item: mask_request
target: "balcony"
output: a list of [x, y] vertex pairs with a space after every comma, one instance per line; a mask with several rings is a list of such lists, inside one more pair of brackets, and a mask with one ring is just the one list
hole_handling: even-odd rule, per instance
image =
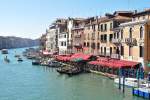
[[95, 37], [93, 36], [92, 35], [91, 40], [95, 40]]
[[73, 46], [79, 48], [83, 47], [82, 46], [82, 44], [80, 43], [74, 43]]
[[120, 44], [121, 44], [121, 39], [112, 39], [112, 43], [117, 44], [115, 45]]
[[73, 37], [77, 38], [81, 38], [81, 34], [77, 34]]
[[70, 43], [68, 43], [67, 48], [72, 48], [72, 44]]
[[72, 29], [72, 30], [83, 29], [84, 29], [84, 26], [74, 26]]
[[100, 39], [101, 43], [106, 43], [108, 41], [106, 40], [101, 40]]
[[139, 44], [140, 45], [144, 45], [144, 39], [142, 38], [141, 39], [140, 38], [138, 42]]
[[125, 43], [130, 46], [136, 46], [137, 44], [137, 40], [134, 38], [125, 38]]

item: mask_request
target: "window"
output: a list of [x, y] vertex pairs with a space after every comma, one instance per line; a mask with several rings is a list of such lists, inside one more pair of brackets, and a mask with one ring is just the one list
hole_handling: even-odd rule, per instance
[[95, 25], [92, 26], [93, 31], [95, 31]]
[[89, 42], [87, 42], [87, 47], [89, 47]]
[[66, 46], [66, 42], [64, 42], [64, 46]]
[[105, 24], [105, 31], [107, 31], [107, 24]]
[[116, 39], [116, 33], [114, 33], [114, 39]]
[[119, 37], [119, 32], [117, 32], [117, 40]]
[[139, 50], [140, 55], [139, 53], [140, 57], [142, 57], [144, 56], [144, 50], [143, 46], [139, 46], [140, 52]]
[[132, 28], [130, 28], [129, 33], [129, 38], [132, 38], [132, 30], [133, 32]]
[[112, 53], [112, 47], [110, 47], [110, 56]]
[[109, 34], [109, 41], [112, 41], [113, 35], [114, 34]]
[[100, 31], [100, 24], [98, 24], [98, 31]]
[[66, 38], [66, 34], [65, 33], [64, 38]]
[[129, 56], [131, 56], [131, 51], [132, 47], [130, 45], [129, 47]]
[[110, 25], [110, 29], [114, 28], [113, 27], [111, 22]]
[[107, 34], [105, 34], [104, 37], [104, 41], [107, 41]]
[[121, 31], [121, 39], [123, 39], [123, 28]]
[[101, 35], [101, 41], [103, 41], [103, 35]]
[[94, 41], [95, 37], [95, 33], [92, 33], [92, 37], [91, 37]]
[[97, 40], [99, 40], [99, 33], [98, 31]]
[[97, 49], [101, 48], [100, 47], [100, 43], [97, 43]]
[[106, 56], [106, 47], [104, 47], [104, 53]]
[[101, 24], [101, 31], [103, 31], [103, 24]]
[[143, 27], [140, 27], [140, 38], [144, 38], [143, 37], [144, 32]]
[[92, 43], [91, 48], [95, 49], [95, 43]]
[[63, 42], [61, 42], [61, 46], [63, 46]]
[[84, 42], [84, 48], [86, 46], [86, 42]]
[[103, 48], [101, 46], [101, 53], [103, 53]]
[[124, 46], [121, 46], [121, 55], [124, 55]]

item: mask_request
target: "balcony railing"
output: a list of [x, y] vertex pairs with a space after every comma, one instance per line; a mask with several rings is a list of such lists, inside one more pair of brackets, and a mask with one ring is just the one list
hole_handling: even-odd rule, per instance
[[75, 26], [71, 29], [74, 30], [79, 29], [83, 29], [85, 27], [83, 26]]
[[103, 43], [106, 43], [108, 41], [106, 40], [99, 40]]
[[130, 46], [136, 46], [137, 44], [137, 40], [134, 38], [125, 38], [125, 43]]
[[112, 41], [111, 42], [115, 44], [120, 44], [121, 43], [121, 39], [112, 39]]
[[95, 37], [93, 36], [92, 35], [91, 40], [95, 40]]
[[143, 45], [144, 43], [144, 39], [140, 38], [142, 39], [139, 39], [138, 43], [139, 41], [139, 45]]
[[77, 34], [73, 37], [77, 38], [81, 38], [81, 34]]
[[82, 47], [82, 44], [78, 43], [77, 43], [72, 44], [76, 47]]

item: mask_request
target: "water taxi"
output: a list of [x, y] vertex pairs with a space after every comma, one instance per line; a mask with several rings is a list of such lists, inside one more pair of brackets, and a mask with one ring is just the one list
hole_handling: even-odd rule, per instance
[[2, 49], [1, 52], [3, 54], [8, 54], [8, 50], [6, 49]]

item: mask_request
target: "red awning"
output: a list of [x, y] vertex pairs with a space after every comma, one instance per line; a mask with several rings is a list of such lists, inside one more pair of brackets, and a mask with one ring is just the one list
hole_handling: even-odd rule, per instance
[[92, 55], [89, 55], [81, 53], [75, 53], [77, 54], [73, 54], [71, 57], [71, 60], [75, 59], [79, 59], [80, 58], [84, 60], [88, 60], [91, 56]]
[[129, 61], [121, 60], [112, 59], [108, 60], [109, 59], [106, 60], [105, 58], [99, 59], [101, 58], [97, 59], [96, 61], [92, 61], [88, 63], [91, 64], [96, 65], [100, 65], [104, 67], [115, 68], [130, 68], [134, 67], [138, 64], [140, 63], [138, 62]]
[[44, 54], [42, 55], [51, 55], [53, 53], [46, 51], [41, 52]]

